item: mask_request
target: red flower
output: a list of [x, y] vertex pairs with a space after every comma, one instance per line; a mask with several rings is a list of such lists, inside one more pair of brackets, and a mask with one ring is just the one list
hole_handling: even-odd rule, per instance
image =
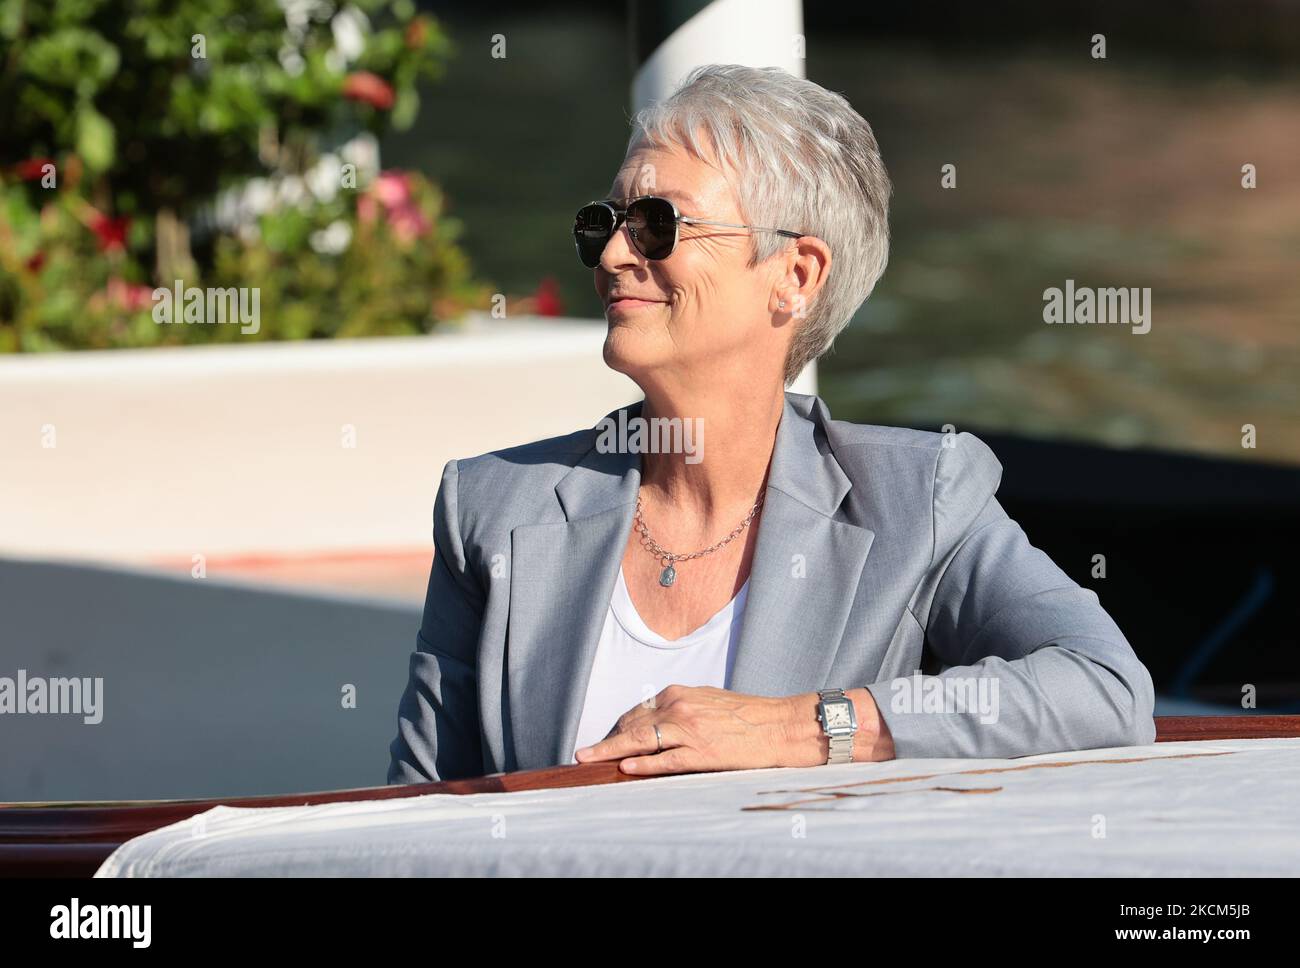
[[537, 315], [546, 316], [561, 316], [563, 312], [563, 304], [559, 294], [558, 285], [554, 277], [548, 276], [542, 279], [534, 296]]
[[47, 158], [33, 158], [14, 165], [12, 170], [22, 181], [33, 181], [41, 179], [44, 175], [44, 169], [46, 165], [54, 165], [53, 159]]
[[37, 251], [26, 261], [25, 266], [27, 270], [34, 273], [38, 273], [44, 266], [47, 258], [45, 251]]
[[90, 221], [90, 227], [98, 239], [100, 250], [105, 252], [125, 249], [126, 234], [130, 223], [130, 219], [125, 217], [115, 218], [110, 218], [96, 211]]
[[395, 92], [390, 84], [374, 73], [362, 71], [351, 73], [345, 77], [341, 92], [343, 97], [371, 105], [378, 110], [385, 111], [391, 109], [395, 100]]

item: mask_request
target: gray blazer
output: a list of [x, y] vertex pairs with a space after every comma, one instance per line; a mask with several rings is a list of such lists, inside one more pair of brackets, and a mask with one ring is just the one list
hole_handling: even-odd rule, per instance
[[[893, 736], [897, 757], [1009, 757], [1077, 749], [1148, 744], [1154, 740], [1152, 679], [1094, 592], [1076, 584], [1030, 541], [994, 498], [1002, 467], [985, 443], [969, 433], [951, 435], [834, 421], [819, 397], [788, 393], [777, 434], [730, 690], [766, 696], [793, 695], [830, 687], [870, 689]], [[639, 454], [599, 452], [595, 428], [447, 464], [434, 508], [435, 558], [390, 758], [389, 784], [458, 778], [570, 763], [590, 671], [632, 521], [640, 476]], [[997, 717], [959, 705], [980, 684], [996, 687]], [[927, 645], [941, 682], [917, 677]]]

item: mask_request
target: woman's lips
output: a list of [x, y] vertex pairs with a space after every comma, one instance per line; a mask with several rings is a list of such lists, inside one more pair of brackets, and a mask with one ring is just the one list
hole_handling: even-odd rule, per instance
[[633, 309], [664, 304], [663, 301], [655, 300], [649, 300], [624, 297], [612, 300], [607, 308], [607, 311], [618, 309]]

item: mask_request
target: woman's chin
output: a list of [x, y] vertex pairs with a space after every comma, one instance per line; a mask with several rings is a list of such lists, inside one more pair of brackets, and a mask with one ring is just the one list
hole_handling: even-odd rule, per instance
[[645, 336], [626, 326], [611, 322], [603, 347], [603, 358], [609, 368], [635, 379], [635, 374], [642, 371], [654, 362], [655, 355]]

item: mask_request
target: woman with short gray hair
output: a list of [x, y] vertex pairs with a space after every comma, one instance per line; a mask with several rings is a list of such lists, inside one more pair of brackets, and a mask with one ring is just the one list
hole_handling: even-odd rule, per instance
[[[574, 244], [606, 308], [605, 362], [637, 383], [645, 398], [583, 431], [447, 464], [434, 508], [435, 560], [390, 759], [389, 783], [447, 779], [567, 763], [617, 760], [624, 772], [647, 775], [926, 757], [1003, 757], [1154, 741], [1152, 679], [1094, 593], [1079, 586], [1032, 544], [995, 498], [1002, 467], [985, 444], [969, 433], [947, 435], [832, 420], [821, 398], [786, 391], [806, 365], [826, 351], [870, 293], [887, 264], [889, 180], [871, 127], [841, 96], [774, 68], [711, 65], [695, 70], [673, 96], [638, 113], [626, 155], [605, 197], [582, 206], [574, 221]], [[921, 676], [923, 656], [941, 669]]]

